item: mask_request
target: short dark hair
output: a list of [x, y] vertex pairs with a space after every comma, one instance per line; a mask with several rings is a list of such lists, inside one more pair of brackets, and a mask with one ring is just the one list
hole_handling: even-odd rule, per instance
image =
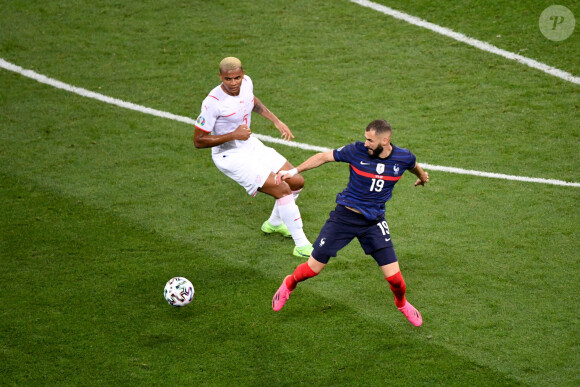
[[380, 119], [373, 121], [366, 127], [366, 131], [374, 130], [376, 134], [392, 133], [392, 129], [390, 124], [385, 120], [381, 119]]

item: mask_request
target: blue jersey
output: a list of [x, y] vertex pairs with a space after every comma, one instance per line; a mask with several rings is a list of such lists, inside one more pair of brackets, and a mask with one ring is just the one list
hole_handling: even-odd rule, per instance
[[402, 176], [405, 170], [414, 168], [416, 163], [416, 156], [407, 149], [398, 147], [392, 144], [392, 152], [387, 158], [372, 158], [362, 142], [358, 141], [332, 151], [337, 162], [345, 162], [350, 164], [350, 175], [348, 184], [345, 190], [338, 194], [336, 200], [337, 204], [353, 208], [361, 212], [367, 219], [372, 220], [384, 217], [385, 209], [385, 204], [391, 197], [394, 186]]

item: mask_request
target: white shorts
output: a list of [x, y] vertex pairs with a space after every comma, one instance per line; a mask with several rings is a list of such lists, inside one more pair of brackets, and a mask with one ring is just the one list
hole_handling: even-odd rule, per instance
[[262, 187], [271, 173], [277, 173], [283, 166], [286, 162], [286, 158], [279, 154], [275, 149], [265, 146], [262, 142], [258, 140], [250, 147], [235, 150], [235, 151], [213, 154], [212, 155], [213, 160], [218, 169], [227, 176], [234, 180], [243, 187], [250, 196], [256, 196], [258, 189]]

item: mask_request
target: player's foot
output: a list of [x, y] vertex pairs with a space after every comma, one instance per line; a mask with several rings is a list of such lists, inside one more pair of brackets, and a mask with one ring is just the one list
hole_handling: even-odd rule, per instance
[[299, 257], [305, 258], [309, 258], [313, 250], [313, 247], [310, 243], [308, 244], [300, 247], [296, 246], [293, 251], [293, 255]]
[[287, 276], [282, 283], [278, 290], [275, 294], [272, 300], [272, 307], [274, 311], [279, 311], [281, 310], [288, 299], [292, 291], [287, 288], [286, 283], [286, 279], [290, 276]]
[[277, 226], [272, 225], [267, 219], [263, 224], [262, 223], [261, 229], [265, 234], [279, 233], [285, 237], [291, 237], [291, 234], [286, 225], [283, 223]]
[[422, 325], [422, 317], [419, 311], [414, 307], [407, 301], [405, 305], [397, 309], [402, 312], [413, 325], [418, 327]]

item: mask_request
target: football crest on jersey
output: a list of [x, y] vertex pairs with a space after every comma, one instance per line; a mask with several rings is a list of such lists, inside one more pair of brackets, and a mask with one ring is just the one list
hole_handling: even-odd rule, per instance
[[200, 126], [204, 126], [205, 122], [206, 121], [204, 117], [200, 115], [197, 119], [196, 123]]
[[379, 162], [376, 166], [376, 170], [378, 174], [382, 174], [385, 170], [385, 165], [380, 163]]
[[398, 175], [399, 173], [400, 168], [399, 167], [396, 163], [393, 167], [394, 175]]

